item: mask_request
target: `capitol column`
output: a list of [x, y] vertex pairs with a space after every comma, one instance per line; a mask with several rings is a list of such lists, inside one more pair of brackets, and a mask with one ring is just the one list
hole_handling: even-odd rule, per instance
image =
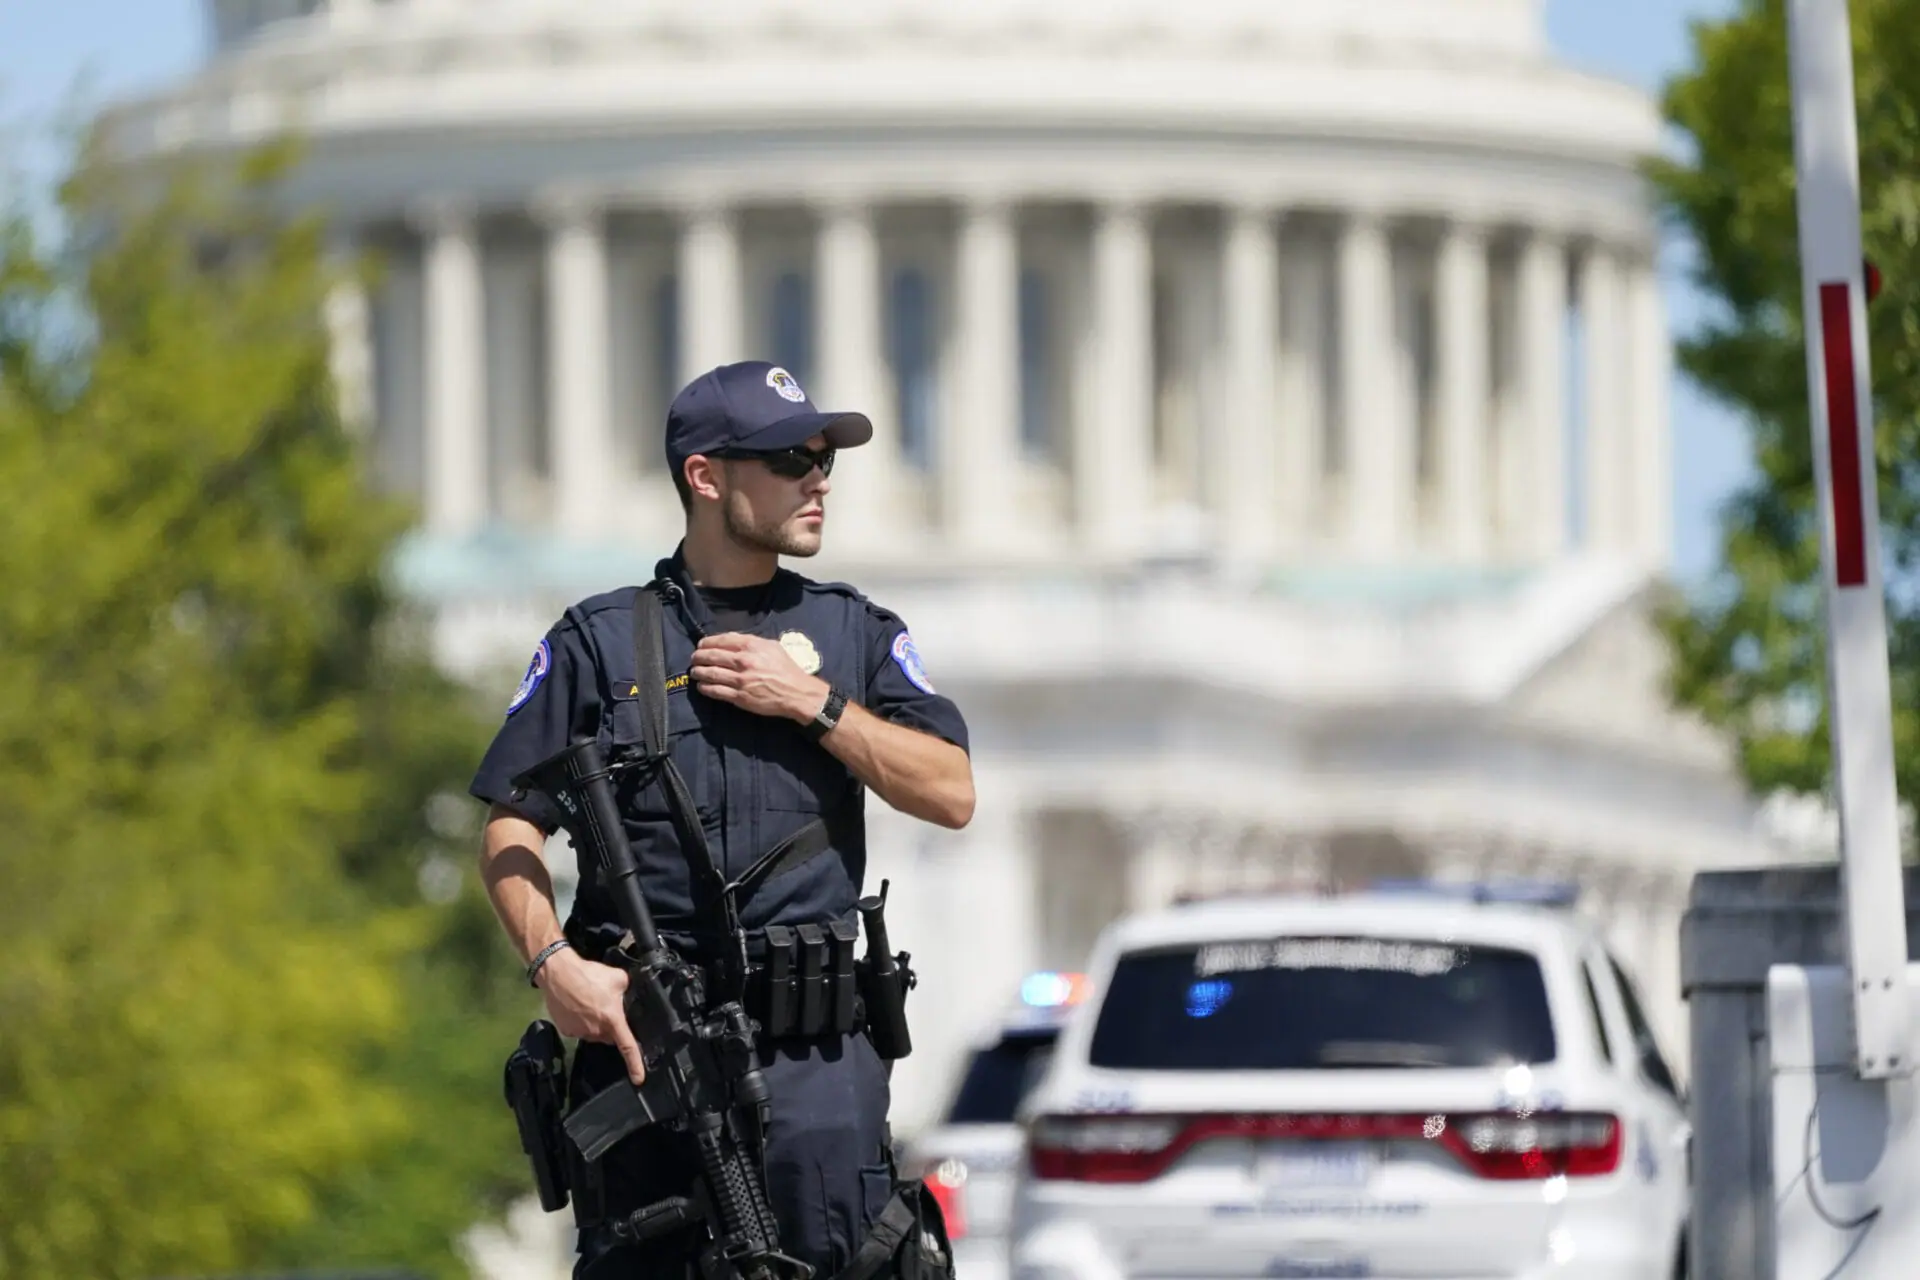
[[1626, 416], [1621, 410], [1627, 368], [1623, 356], [1620, 276], [1615, 257], [1600, 243], [1588, 244], [1579, 258], [1578, 285], [1583, 350], [1582, 405], [1585, 482], [1585, 543], [1588, 549], [1612, 553], [1625, 550], [1628, 532], [1626, 502], [1627, 464]]
[[1147, 211], [1135, 203], [1116, 202], [1097, 210], [1092, 243], [1094, 386], [1086, 409], [1076, 415], [1073, 449], [1074, 506], [1081, 537], [1097, 550], [1123, 555], [1139, 550], [1148, 526], [1156, 461], [1153, 446], [1152, 249]]
[[1279, 424], [1276, 399], [1280, 330], [1279, 307], [1280, 269], [1275, 213], [1268, 206], [1249, 204], [1231, 209], [1222, 261], [1226, 307], [1226, 355], [1231, 415], [1226, 427], [1227, 447], [1221, 451], [1221, 491], [1224, 495], [1225, 550], [1236, 559], [1258, 561], [1274, 551], [1279, 517]]
[[972, 201], [964, 210], [957, 255], [957, 341], [959, 357], [958, 408], [939, 450], [943, 510], [947, 529], [962, 547], [976, 551], [1012, 545], [1018, 453], [1019, 398], [1018, 241], [1012, 206], [1001, 199]]
[[822, 208], [816, 274], [821, 283], [821, 387], [809, 390], [816, 405], [829, 410], [852, 410], [867, 413], [875, 428], [870, 444], [843, 452], [837, 460], [830, 500], [831, 518], [843, 524], [846, 537], [857, 540], [876, 539], [884, 534], [897, 464], [896, 416], [884, 402], [885, 376], [880, 313], [880, 259], [871, 206], [863, 200], [843, 200]]
[[1647, 568], [1664, 569], [1668, 560], [1671, 535], [1671, 458], [1670, 415], [1671, 351], [1665, 307], [1652, 249], [1634, 259], [1627, 271], [1627, 349], [1631, 363], [1627, 461], [1629, 470], [1628, 543], [1640, 564]]
[[1490, 358], [1490, 262], [1485, 228], [1456, 221], [1443, 232], [1436, 272], [1438, 419], [1440, 526], [1445, 550], [1461, 560], [1475, 560], [1485, 553], [1491, 513], [1489, 432], [1492, 412]]
[[737, 218], [732, 207], [705, 201], [686, 210], [678, 247], [678, 312], [682, 367], [672, 380], [677, 387], [714, 367], [743, 359], [744, 328], [742, 267]]
[[374, 355], [371, 340], [371, 311], [367, 288], [353, 235], [342, 232], [329, 247], [327, 266], [330, 277], [324, 304], [324, 315], [329, 341], [329, 366], [340, 417], [350, 432], [364, 437], [374, 425], [375, 409], [373, 398]]
[[537, 210], [548, 226], [546, 274], [549, 401], [553, 432], [556, 531], [566, 540], [588, 540], [602, 532], [609, 495], [603, 482], [612, 465], [608, 258], [602, 210], [577, 199], [554, 200]]
[[487, 507], [487, 454], [483, 314], [484, 300], [477, 229], [471, 211], [447, 205], [436, 205], [424, 211], [421, 220], [425, 237], [425, 340], [427, 375], [424, 433], [425, 526], [430, 533], [457, 538], [474, 532], [484, 523]]
[[1279, 523], [1283, 545], [1289, 550], [1315, 549], [1338, 540], [1338, 530], [1328, 527], [1328, 516], [1337, 511], [1337, 492], [1326, 476], [1337, 373], [1330, 359], [1329, 329], [1334, 319], [1325, 307], [1333, 265], [1330, 254], [1291, 255], [1283, 238], [1281, 291], [1282, 333], [1278, 397], [1278, 448], [1280, 459]]
[[1407, 527], [1411, 498], [1411, 438], [1392, 374], [1399, 346], [1394, 321], [1394, 283], [1390, 238], [1384, 222], [1370, 212], [1354, 211], [1341, 230], [1337, 258], [1339, 305], [1339, 378], [1345, 478], [1343, 502], [1349, 548], [1365, 559], [1386, 558], [1399, 546]]
[[1553, 233], [1537, 228], [1528, 235], [1521, 253], [1518, 286], [1519, 373], [1524, 411], [1518, 428], [1524, 440], [1519, 499], [1524, 505], [1522, 545], [1516, 549], [1531, 560], [1556, 559], [1566, 547], [1565, 340], [1568, 276], [1564, 242]]

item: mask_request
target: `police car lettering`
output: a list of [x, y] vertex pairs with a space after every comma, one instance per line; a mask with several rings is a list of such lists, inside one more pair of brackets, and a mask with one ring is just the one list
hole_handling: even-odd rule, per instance
[[1523, 1092], [1518, 1092], [1502, 1089], [1496, 1096], [1494, 1110], [1509, 1113], [1523, 1119], [1539, 1114], [1564, 1112], [1567, 1108], [1565, 1094], [1551, 1089]]
[[1194, 976], [1204, 979], [1218, 974], [1276, 969], [1299, 969], [1382, 970], [1428, 977], [1448, 972], [1463, 962], [1461, 952], [1453, 947], [1365, 938], [1301, 938], [1207, 944], [1195, 952]]
[[1317, 1197], [1301, 1199], [1274, 1199], [1263, 1202], [1258, 1210], [1268, 1215], [1283, 1217], [1329, 1217], [1353, 1219], [1407, 1218], [1418, 1216], [1426, 1211], [1426, 1206], [1417, 1202], [1387, 1202], [1356, 1198], [1334, 1198]]
[[1635, 1165], [1637, 1174], [1644, 1183], [1652, 1184], [1658, 1180], [1660, 1172], [1660, 1161], [1652, 1133], [1648, 1125], [1643, 1121], [1637, 1126], [1636, 1137], [1637, 1151]]
[[542, 638], [521, 681], [507, 708], [509, 716], [523, 706], [544, 680], [551, 667], [551, 654], [549, 642]]
[[891, 649], [891, 656], [896, 664], [911, 683], [924, 692], [932, 696], [936, 691], [929, 679], [910, 633], [903, 630], [895, 637]]
[[1097, 1114], [1111, 1114], [1131, 1112], [1134, 1104], [1130, 1091], [1111, 1089], [1087, 1089], [1079, 1092], [1074, 1096], [1069, 1109], [1075, 1112]]
[[1270, 1280], [1366, 1280], [1374, 1274], [1370, 1260], [1360, 1258], [1344, 1259], [1293, 1258], [1283, 1256], [1270, 1260], [1262, 1274]]

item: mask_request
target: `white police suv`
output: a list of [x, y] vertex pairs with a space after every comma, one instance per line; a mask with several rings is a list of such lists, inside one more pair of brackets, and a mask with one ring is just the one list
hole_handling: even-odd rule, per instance
[[1249, 899], [1191, 905], [1120, 921], [1104, 933], [1089, 965], [1087, 998], [1062, 1031], [1047, 1072], [1022, 1105], [1027, 1157], [1015, 1196], [1010, 1244], [1013, 1280], [1188, 1280], [1200, 1277], [1372, 1277], [1378, 1280], [1663, 1280], [1683, 1273], [1689, 1136], [1683, 1103], [1629, 980], [1566, 894], [1526, 886], [1397, 886], [1342, 897]]
[[1016, 1121], [1017, 1109], [1046, 1068], [1062, 1025], [1087, 988], [1083, 974], [1040, 971], [1028, 976], [1021, 985], [1018, 1004], [971, 1053], [939, 1124], [918, 1135], [905, 1149], [902, 1171], [909, 1177], [923, 1177], [941, 1205], [954, 1249], [956, 1273], [963, 1280], [1002, 1280], [1007, 1271], [1006, 1234], [1013, 1191], [1023, 1152], [1023, 1133]]

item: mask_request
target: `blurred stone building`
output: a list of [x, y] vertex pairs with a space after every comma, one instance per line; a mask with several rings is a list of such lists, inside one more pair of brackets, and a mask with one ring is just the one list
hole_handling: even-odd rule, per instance
[[312, 145], [295, 193], [328, 209], [342, 250], [377, 250], [379, 286], [333, 300], [338, 375], [386, 484], [417, 499], [424, 518], [400, 565], [410, 588], [435, 605], [443, 660], [509, 696], [537, 638], [571, 599], [650, 575], [682, 518], [660, 460], [659, 427], [674, 387], [710, 364], [755, 355], [783, 362], [824, 406], [870, 410], [880, 433], [834, 472], [827, 552], [808, 572], [852, 579], [910, 621], [935, 682], [967, 711], [976, 743], [980, 816], [965, 833], [931, 831], [873, 804], [871, 883], [892, 878], [896, 937], [921, 968], [915, 1055], [896, 1074], [896, 1123], [909, 1132], [936, 1109], [967, 1041], [991, 1024], [1030, 968], [1075, 965], [1115, 914], [1189, 892], [1324, 885], [1388, 874], [1572, 876], [1606, 919], [1678, 1050], [1677, 919], [1694, 869], [1771, 857], [1721, 742], [1664, 706], [1661, 648], [1647, 621], [1670, 546], [1669, 342], [1655, 270], [1656, 232], [1635, 163], [1659, 142], [1655, 106], [1637, 90], [1558, 66], [1545, 47], [1541, 0], [967, 0], [595, 0], [212, 0], [210, 57], [189, 81], [113, 115], [122, 143], [140, 151], [218, 151], [298, 126]]

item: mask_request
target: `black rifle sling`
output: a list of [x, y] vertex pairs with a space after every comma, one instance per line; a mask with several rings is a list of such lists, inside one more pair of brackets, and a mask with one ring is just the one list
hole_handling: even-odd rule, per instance
[[633, 616], [638, 693], [644, 746], [652, 779], [663, 788], [674, 831], [725, 940], [738, 935], [737, 913], [722, 872], [714, 860], [691, 795], [668, 752], [669, 743], [662, 604], [659, 593], [649, 585], [636, 591]]
[[665, 688], [662, 606], [658, 593], [650, 586], [641, 588], [636, 592], [633, 618], [638, 696], [642, 714], [643, 743], [650, 760], [663, 760], [667, 753], [668, 721]]
[[911, 1183], [907, 1189], [896, 1192], [872, 1225], [867, 1236], [845, 1268], [831, 1280], [875, 1280], [894, 1258], [902, 1246], [918, 1225], [913, 1205], [908, 1200], [923, 1193], [918, 1186]]
[[831, 848], [831, 838], [825, 819], [816, 818], [773, 847], [726, 888], [730, 894], [743, 890], [750, 891], [764, 880], [772, 879], [811, 860]]

